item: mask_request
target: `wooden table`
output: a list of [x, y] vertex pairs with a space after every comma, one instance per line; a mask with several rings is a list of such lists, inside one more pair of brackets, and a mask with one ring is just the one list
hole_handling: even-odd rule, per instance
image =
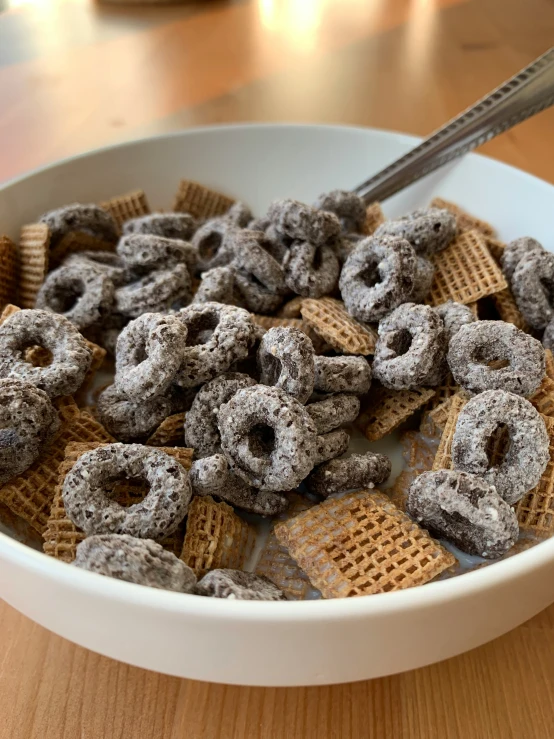
[[[554, 39], [554, 6], [551, 0], [255, 0], [187, 2], [181, 6], [147, 7], [98, 5], [82, 0], [0, 0], [0, 99], [0, 181], [41, 164], [99, 145], [190, 125], [235, 120], [286, 120], [362, 124], [426, 134], [547, 49]], [[0, 606], [0, 737], [51, 739], [159, 739], [183, 737], [345, 738], [354, 737], [445, 739], [544, 739], [554, 735], [554, 606], [496, 642], [439, 665], [393, 677], [350, 685], [299, 689], [236, 688], [187, 681], [146, 672], [95, 655], [45, 631], [4, 604]], [[554, 113], [552, 109], [483, 147], [484, 152], [554, 182], [552, 147]]]

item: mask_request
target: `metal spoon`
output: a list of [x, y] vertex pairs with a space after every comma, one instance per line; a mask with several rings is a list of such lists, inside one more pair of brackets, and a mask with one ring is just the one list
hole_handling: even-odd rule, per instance
[[416, 147], [358, 186], [354, 191], [367, 203], [384, 200], [447, 163], [459, 157], [554, 104], [554, 46], [548, 51], [472, 106], [461, 113], [435, 132]]

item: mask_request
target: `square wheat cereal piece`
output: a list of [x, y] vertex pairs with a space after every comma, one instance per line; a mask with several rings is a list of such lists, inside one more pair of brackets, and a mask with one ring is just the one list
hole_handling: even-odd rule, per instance
[[255, 574], [267, 577], [284, 592], [289, 599], [296, 600], [304, 600], [308, 595], [317, 594], [307, 576], [290, 556], [286, 548], [277, 539], [274, 529], [277, 524], [290, 519], [313, 506], [313, 502], [297, 494], [288, 494], [289, 508], [277, 517], [272, 524], [255, 569]]
[[373, 354], [377, 338], [377, 332], [370, 328], [363, 326], [349, 315], [341, 301], [328, 297], [317, 299], [303, 299], [301, 306], [301, 315], [315, 331], [319, 335], [336, 350], [345, 354], [364, 355]]
[[480, 232], [488, 238], [494, 238], [496, 233], [494, 228], [488, 223], [470, 214], [452, 202], [437, 197], [432, 200], [430, 207], [442, 209], [446, 209], [456, 217], [458, 232], [463, 233], [467, 231], [476, 230]]
[[22, 308], [34, 308], [36, 297], [48, 271], [49, 263], [50, 232], [48, 226], [42, 223], [24, 225], [21, 230], [19, 245], [19, 283], [18, 287], [19, 303]]
[[460, 394], [455, 394], [450, 400], [450, 406], [447, 419], [444, 428], [436, 455], [433, 464], [432, 471], [443, 469], [449, 470], [453, 468], [451, 456], [451, 450], [453, 438], [455, 432], [458, 416], [467, 401], [466, 397]]
[[113, 217], [119, 228], [128, 220], [146, 215], [151, 212], [144, 191], [139, 189], [130, 193], [112, 198], [99, 204], [104, 209], [108, 211]]
[[[545, 348], [545, 363], [546, 375], [552, 379], [554, 379], [554, 356], [551, 350]], [[1, 316], [0, 321], [1, 323]]]
[[304, 299], [302, 296], [297, 296], [286, 302], [277, 312], [275, 316], [282, 318], [301, 318], [301, 306]]
[[384, 223], [386, 219], [379, 202], [375, 202], [366, 207], [366, 219], [363, 232], [366, 236], [372, 235], [380, 225]]
[[435, 387], [435, 394], [425, 405], [423, 409], [424, 412], [428, 412], [432, 410], [442, 403], [445, 400], [459, 391], [459, 387], [455, 382], [452, 375], [449, 371], [442, 384]]
[[427, 302], [434, 307], [450, 300], [466, 304], [471, 303], [507, 288], [507, 284], [503, 274], [488, 250], [485, 237], [477, 231], [471, 231], [460, 234], [447, 248], [434, 255], [435, 276]]
[[410, 390], [392, 390], [382, 387], [373, 387], [368, 395], [361, 399], [361, 411], [355, 423], [369, 441], [377, 441], [395, 429], [420, 408], [434, 395], [435, 389], [421, 388]]
[[185, 412], [172, 415], [163, 420], [148, 439], [145, 445], [159, 447], [170, 447], [184, 444], [184, 432]]
[[554, 418], [554, 381], [547, 375], [545, 375], [539, 388], [535, 394], [529, 399], [533, 406], [544, 416]]
[[14, 303], [16, 301], [18, 282], [18, 258], [17, 249], [14, 243], [6, 236], [0, 236], [0, 309], [2, 309], [8, 304]]
[[41, 534], [47, 524], [58, 479], [59, 468], [63, 461], [66, 445], [74, 441], [110, 442], [114, 440], [99, 422], [84, 410], [76, 413], [73, 405], [68, 402], [67, 406], [57, 405], [62, 423], [60, 429], [54, 438], [38, 459], [23, 473], [13, 478], [0, 487], [0, 501], [6, 505], [17, 515], [24, 519]]
[[551, 536], [554, 532], [554, 417], [543, 417], [549, 438], [549, 451], [550, 457], [546, 468], [537, 486], [523, 497], [516, 505], [515, 509], [519, 524], [521, 529], [531, 531], [540, 536]]
[[18, 306], [11, 304], [5, 306], [0, 315], [0, 325], [10, 317], [16, 313], [21, 310]]
[[232, 507], [223, 502], [217, 502], [210, 496], [195, 496], [192, 501], [188, 513], [185, 537], [182, 552], [180, 557], [200, 578], [210, 570], [220, 568], [242, 569], [246, 560], [250, 557], [254, 546], [255, 536], [253, 529], [233, 511]]
[[501, 261], [506, 245], [505, 243], [494, 238], [487, 237], [487, 246], [491, 254], [497, 263], [500, 265]]
[[454, 564], [455, 558], [392, 503], [385, 494], [360, 491], [338, 498], [331, 498], [288, 521], [277, 525], [275, 531], [277, 537], [308, 576], [313, 585], [320, 589], [325, 598], [348, 597], [394, 591], [426, 583]]
[[237, 200], [195, 182], [182, 179], [180, 182], [175, 198], [173, 210], [177, 212], [185, 212], [200, 220], [207, 220], [214, 217], [222, 215], [228, 211]]
[[62, 264], [68, 255], [87, 251], [101, 251], [114, 252], [116, 245], [97, 238], [85, 232], [79, 231], [67, 233], [50, 251], [49, 260], [49, 269], [52, 269]]
[[506, 289], [498, 292], [491, 295], [491, 299], [502, 321], [513, 324], [519, 329], [529, 334], [530, 328], [521, 314], [514, 298], [510, 290]]
[[[63, 503], [62, 488], [65, 477], [80, 456], [86, 452], [106, 445], [106, 442], [91, 442], [77, 443], [73, 442], [66, 445], [64, 459], [59, 468], [57, 485], [47, 525], [43, 533], [44, 542], [43, 547], [45, 553], [56, 558], [70, 563], [75, 559], [77, 546], [85, 537], [84, 533], [67, 517]], [[120, 504], [128, 506], [142, 499], [147, 491], [147, 485], [131, 481], [123, 481], [113, 487], [114, 495]], [[184, 531], [181, 527], [173, 534], [158, 542], [178, 556], [182, 550], [184, 535]], [[192, 457], [192, 450], [185, 450], [163, 449], [169, 454], [174, 457], [189, 469]], [[182, 452], [189, 453], [183, 456]]]

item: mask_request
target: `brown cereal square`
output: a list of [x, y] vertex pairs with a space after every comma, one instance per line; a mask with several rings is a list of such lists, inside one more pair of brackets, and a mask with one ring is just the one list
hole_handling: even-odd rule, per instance
[[6, 236], [0, 236], [0, 309], [4, 310], [5, 305], [16, 302], [18, 281], [18, 258], [17, 249], [14, 243]]
[[195, 182], [182, 179], [179, 185], [176, 195], [173, 210], [177, 212], [185, 212], [200, 220], [205, 220], [222, 215], [227, 212], [232, 205], [236, 202], [235, 199], [229, 197]]
[[410, 390], [393, 390], [382, 387], [372, 387], [367, 397], [361, 399], [361, 410], [355, 425], [364, 433], [369, 441], [375, 441], [385, 436], [400, 425], [434, 396], [436, 390], [429, 388], [421, 388]]
[[345, 354], [353, 354], [366, 355], [373, 354], [378, 334], [373, 329], [363, 326], [349, 315], [341, 301], [328, 297], [317, 299], [304, 299], [301, 304], [301, 315], [315, 331], [320, 336], [334, 349]]
[[144, 191], [139, 189], [130, 193], [112, 198], [99, 204], [104, 209], [110, 213], [120, 229], [127, 220], [150, 214], [150, 209]]
[[50, 232], [48, 226], [42, 223], [24, 225], [21, 230], [19, 245], [19, 303], [21, 308], [34, 308], [36, 297], [48, 271], [49, 263]]

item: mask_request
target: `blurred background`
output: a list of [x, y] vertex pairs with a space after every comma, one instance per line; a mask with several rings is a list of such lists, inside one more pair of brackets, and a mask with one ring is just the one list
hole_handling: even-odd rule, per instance
[[[545, 51], [554, 39], [554, 6], [551, 0], [193, 0], [170, 4], [95, 2], [91, 0], [0, 0], [0, 181], [53, 160], [105, 144], [195, 125], [234, 121], [303, 121], [377, 126], [425, 135]], [[483, 151], [548, 179], [553, 174], [543, 147], [554, 129], [553, 109], [483, 147]]]

